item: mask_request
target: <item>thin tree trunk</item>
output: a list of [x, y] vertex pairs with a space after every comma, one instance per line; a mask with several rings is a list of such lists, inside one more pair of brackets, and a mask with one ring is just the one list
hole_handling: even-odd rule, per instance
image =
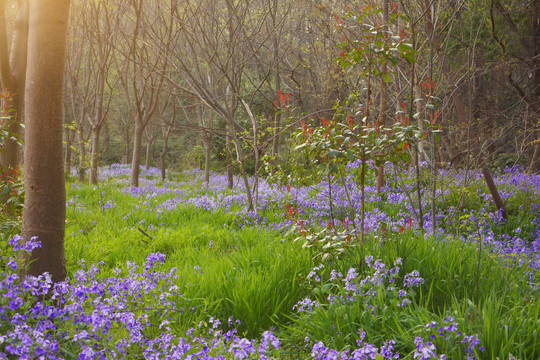
[[[385, 79], [388, 75], [388, 68], [385, 62], [382, 67], [382, 75], [380, 79], [380, 100], [379, 117], [378, 121], [380, 127], [385, 127], [386, 123], [386, 116], [388, 105], [387, 83]], [[380, 192], [385, 183], [384, 176], [384, 164], [382, 164], [377, 167], [377, 192]], [[388, 4], [388, 0], [383, 0], [383, 19], [384, 29], [387, 29], [389, 7]]]
[[212, 141], [212, 134], [209, 132], [203, 136], [205, 136], [205, 183], [209, 184], [210, 171], [211, 157], [211, 153], [212, 145], [211, 147]]
[[83, 128], [81, 127], [79, 133], [78, 131], [79, 143], [79, 148], [80, 146], [79, 153], [79, 181], [81, 182], [85, 182], [86, 178], [86, 142], [84, 138], [83, 132]]
[[160, 157], [160, 163], [161, 177], [162, 181], [165, 181], [166, 177], [166, 161], [165, 163], [166, 158], [168, 141], [169, 136], [171, 128], [171, 126], [168, 126], [168, 127], [164, 134], [163, 139], [163, 144], [162, 151]]
[[[427, 31], [433, 34], [432, 39], [434, 49], [440, 60], [441, 70], [447, 82], [448, 86], [452, 89], [451, 94], [452, 100], [457, 111], [462, 124], [466, 124], [467, 120], [463, 104], [456, 91], [454, 91], [455, 85], [451, 78], [449, 69], [448, 68], [448, 61], [445, 53], [441, 51], [438, 43], [438, 39], [433, 27], [433, 25], [429, 19], [431, 18], [431, 13], [429, 4], [426, 0], [426, 16], [428, 28]], [[497, 189], [492, 179], [491, 173], [485, 164], [482, 164], [482, 172], [484, 176], [484, 179], [492, 195], [494, 201], [497, 207], [501, 212], [504, 219], [507, 219], [507, 212], [501, 199]], [[477, 150], [478, 148], [474, 143], [473, 145]]]
[[104, 154], [109, 154], [110, 150], [110, 130], [108, 125], [106, 121], [104, 121], [104, 139], [103, 150]]
[[534, 150], [530, 163], [528, 167], [528, 172], [531, 173], [535, 173], [539, 171], [540, 169], [540, 144], [536, 142]]
[[129, 137], [126, 137], [125, 140], [125, 164], [129, 164], [130, 160], [130, 144]]
[[65, 280], [66, 272], [64, 250], [64, 242], [66, 207], [66, 200], [63, 153], [62, 147], [64, 71], [66, 48], [66, 37], [70, 0], [56, 0], [54, 1], [31, 1], [30, 6], [30, 14], [28, 48], [28, 68], [25, 106], [26, 112], [26, 128], [25, 135], [27, 143], [25, 154], [25, 205], [23, 213], [22, 230], [23, 240], [27, 242], [36, 236], [43, 246], [35, 250], [30, 254], [22, 254], [28, 266], [24, 274], [36, 276], [48, 271], [54, 283]]
[[140, 124], [141, 120], [140, 122], [138, 118], [135, 128], [133, 148], [133, 153], [131, 167], [131, 171], [130, 186], [135, 187], [139, 187], [139, 179], [141, 151], [143, 133], [144, 129]]
[[72, 139], [71, 132], [73, 131], [70, 127], [66, 126], [65, 129], [65, 139], [66, 145], [65, 160], [66, 174], [69, 174], [70, 172], [72, 160]]
[[255, 160], [254, 175], [255, 179], [253, 191], [255, 199], [254, 205], [256, 210], [258, 199], [258, 175], [260, 158], [259, 154], [258, 133], [258, 127], [257, 122], [248, 104], [242, 99], [241, 101], [252, 122], [253, 134], [253, 147]]
[[363, 245], [365, 241], [365, 166], [366, 162], [365, 157], [365, 152], [362, 148], [361, 170], [360, 178], [361, 194], [361, 241]]
[[245, 163], [243, 152], [241, 147], [242, 145], [237, 137], [236, 130], [234, 126], [234, 121], [231, 121], [232, 126], [230, 126], [232, 139], [234, 143], [237, 155], [237, 160], [241, 166], [241, 175], [243, 180], [248, 203], [248, 211], [253, 210], [253, 201], [250, 187], [246, 172]]
[[99, 154], [99, 143], [101, 126], [99, 125], [92, 128], [91, 160], [90, 184], [97, 185], [98, 183], [98, 176]]
[[[205, 151], [206, 149], [205, 156], [205, 182], [209, 184], [210, 170], [211, 161], [212, 139], [213, 137], [211, 131], [208, 131], [205, 135], [205, 144], [206, 146]], [[213, 127], [213, 113], [210, 111], [208, 115], [209, 117], [208, 126], [211, 130]]]
[[[417, 117], [416, 121], [419, 128], [422, 133], [424, 132], [424, 120], [423, 116], [424, 110], [424, 102], [421, 90], [418, 84], [418, 80], [414, 89], [415, 104]], [[423, 139], [418, 140], [418, 151], [420, 156], [424, 156], [425, 156], [425, 143]], [[413, 120], [411, 117], [411, 121]]]
[[150, 138], [152, 139], [148, 139], [148, 141], [146, 145], [146, 153], [145, 166], [146, 170], [149, 170], [150, 168], [151, 159], [153, 151], [152, 150], [154, 139], [155, 138]]
[[234, 185], [233, 169], [232, 158], [232, 152], [231, 135], [229, 131], [226, 136], [226, 167], [227, 171], [228, 187], [229, 189], [233, 189]]
[[529, 173], [535, 173], [539, 171], [540, 171], [540, 130], [536, 130], [537, 136], [535, 141], [533, 141], [534, 150], [533, 150], [529, 165], [528, 164], [527, 171]]
[[[276, 93], [281, 89], [281, 82], [279, 66], [279, 41], [277, 31], [277, 19], [278, 1], [274, 0], [273, 4], [272, 13], [272, 21], [273, 33], [272, 42], [273, 50], [274, 54], [273, 55], [275, 64], [273, 69], [275, 85], [275, 89]], [[278, 158], [279, 144], [279, 136], [281, 125], [281, 113], [277, 107], [276, 110], [274, 124], [274, 130], [272, 146], [272, 157], [275, 165], [279, 164]], [[278, 166], [272, 166], [272, 176], [275, 172]], [[279, 97], [277, 101], [279, 105]]]

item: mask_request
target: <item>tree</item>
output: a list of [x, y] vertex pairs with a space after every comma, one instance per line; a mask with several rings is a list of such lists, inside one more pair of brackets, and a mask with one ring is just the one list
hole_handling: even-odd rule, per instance
[[108, 115], [113, 93], [113, 89], [117, 82], [110, 82], [111, 75], [110, 72], [112, 63], [113, 51], [114, 47], [109, 40], [118, 26], [119, 16], [114, 14], [108, 3], [103, 1], [90, 1], [85, 9], [86, 16], [83, 17], [85, 26], [85, 32], [89, 39], [91, 54], [89, 68], [91, 69], [89, 75], [93, 77], [92, 106], [89, 110], [90, 114], [87, 118], [90, 123], [92, 132], [91, 157], [91, 163], [90, 184], [98, 184], [99, 147], [100, 131]]
[[[11, 106], [16, 110], [16, 115], [10, 125], [10, 132], [16, 134], [20, 134], [20, 127], [23, 99], [23, 94], [25, 83], [27, 42], [28, 32], [28, 4], [26, 0], [18, 0], [18, 13], [15, 24], [15, 29], [12, 43], [11, 56], [8, 47], [6, 19], [6, 0], [0, 0], [0, 82], [3, 88], [7, 89], [9, 93], [13, 95]], [[0, 165], [14, 167], [18, 165], [18, 155], [19, 145], [13, 141], [9, 141], [6, 146], [4, 155], [0, 154]]]
[[[7, 27], [6, 20], [6, 0], [0, 0], [0, 88], [7, 91], [11, 96], [11, 100], [10, 107], [15, 110], [14, 116], [10, 117], [6, 125], [9, 132], [16, 136], [21, 135], [22, 111], [23, 106], [26, 71], [27, 42], [28, 34], [28, 0], [18, 0], [18, 13], [15, 23], [14, 35], [12, 40], [11, 57], [9, 52]], [[6, 140], [4, 147], [0, 152], [0, 174], [3, 174], [4, 170], [15, 169], [19, 163], [19, 155], [20, 145], [16, 140], [11, 138]]]
[[120, 70], [120, 79], [124, 89], [127, 103], [134, 121], [135, 128], [131, 169], [130, 185], [135, 187], [139, 186], [139, 176], [142, 140], [145, 128], [153, 117], [157, 109], [164, 79], [164, 70], [166, 62], [163, 56], [167, 53], [161, 54], [154, 52], [155, 48], [147, 43], [152, 40], [150, 33], [157, 34], [166, 44], [171, 44], [173, 33], [172, 15], [169, 19], [165, 18], [159, 1], [150, 3], [140, 0], [130, 0], [126, 3], [130, 11], [124, 17], [123, 39], [119, 39], [116, 43], [125, 60]]
[[86, 181], [86, 171], [90, 164], [87, 153], [89, 140], [92, 134], [92, 130], [87, 120], [90, 116], [93, 100], [94, 88], [91, 75], [95, 72], [95, 63], [92, 59], [91, 54], [91, 47], [88, 36], [84, 36], [86, 31], [81, 20], [86, 12], [82, 6], [74, 6], [71, 10], [71, 17], [69, 25], [70, 33], [67, 42], [67, 51], [69, 55], [66, 60], [66, 111], [68, 115], [69, 122], [66, 126], [66, 133], [65, 137], [66, 145], [66, 166], [71, 166], [71, 146], [75, 141], [77, 135], [78, 145], [77, 151], [78, 155], [78, 171], [79, 181], [83, 182]]
[[25, 188], [26, 196], [23, 214], [22, 235], [25, 242], [36, 236], [43, 246], [24, 257], [28, 262], [27, 274], [38, 275], [48, 271], [55, 283], [64, 280], [66, 275], [64, 249], [64, 241], [66, 206], [66, 199], [62, 143], [63, 117], [64, 68], [66, 49], [66, 34], [69, 14], [70, 0], [31, 0], [29, 10], [29, 26], [27, 72], [27, 83], [25, 96], [26, 126], [25, 136], [26, 146], [24, 157], [25, 167]]

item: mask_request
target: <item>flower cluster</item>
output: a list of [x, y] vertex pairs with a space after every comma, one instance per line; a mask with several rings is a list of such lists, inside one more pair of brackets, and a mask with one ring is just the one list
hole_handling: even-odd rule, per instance
[[414, 341], [416, 348], [414, 354], [414, 358], [419, 360], [438, 359], [448, 359], [445, 354], [438, 355], [434, 341], [439, 341], [445, 345], [451, 347], [457, 344], [464, 348], [465, 355], [467, 360], [477, 360], [476, 351], [484, 352], [484, 350], [477, 335], [466, 335], [460, 332], [458, 328], [459, 324], [451, 317], [446, 317], [440, 322], [430, 321], [425, 327], [429, 335], [428, 342], [418, 335]]
[[[327, 299], [331, 305], [337, 302], [344, 304], [348, 302], [363, 301], [367, 309], [372, 312], [375, 310], [374, 299], [381, 296], [386, 298], [396, 306], [401, 307], [410, 304], [411, 298], [414, 294], [413, 289], [420, 286], [424, 281], [416, 270], [404, 276], [402, 288], [397, 283], [402, 262], [401, 258], [396, 259], [393, 267], [389, 268], [385, 263], [380, 260], [376, 260], [371, 256], [366, 256], [365, 261], [368, 268], [368, 273], [365, 277], [360, 279], [356, 268], [350, 268], [345, 276], [341, 273], [335, 270], [331, 270], [328, 282], [323, 282], [323, 274], [318, 272], [324, 270], [324, 265], [322, 264], [312, 269], [307, 276], [308, 283], [313, 285], [316, 289], [323, 286], [328, 287], [329, 283], [336, 291], [328, 295]], [[310, 312], [315, 308], [320, 308], [321, 304], [316, 300], [308, 298], [303, 299], [295, 305], [295, 309], [300, 312]]]
[[382, 346], [379, 348], [374, 345], [364, 341], [366, 334], [364, 331], [360, 330], [360, 340], [357, 341], [358, 348], [352, 350], [345, 350], [341, 352], [331, 349], [325, 347], [323, 342], [320, 341], [313, 345], [311, 355], [314, 360], [358, 360], [381, 359], [381, 360], [388, 359], [399, 359], [399, 353], [394, 351], [395, 341], [391, 340], [384, 342]]
[[[182, 304], [186, 302], [175, 283], [175, 268], [166, 274], [156, 269], [166, 259], [162, 253], [150, 254], [142, 266], [128, 261], [127, 270], [114, 269], [116, 276], [100, 278], [100, 266], [92, 265], [87, 269], [83, 267], [74, 274], [73, 279], [54, 284], [47, 272], [39, 276], [28, 276], [21, 281], [16, 273], [19, 266], [13, 256], [9, 261], [5, 272], [0, 274], [0, 358], [15, 357], [22, 359], [59, 359], [77, 353], [79, 359], [129, 358], [142, 357], [149, 359], [226, 359], [229, 354], [238, 360], [250, 358], [265, 359], [280, 348], [280, 341], [269, 331], [264, 333], [259, 343], [238, 336], [233, 321], [229, 319], [229, 331], [223, 332], [220, 327], [221, 322], [213, 317], [209, 321], [211, 328], [204, 322], [188, 330], [183, 337], [173, 331], [173, 325], [184, 311]], [[8, 241], [14, 251], [31, 251], [41, 245], [34, 239], [21, 245], [21, 237], [17, 236]]]
[[[240, 227], [253, 226], [275, 229], [289, 229], [295, 222], [286, 216], [281, 217], [267, 216], [264, 210], [279, 211], [292, 203], [299, 213], [305, 228], [323, 229], [331, 217], [336, 231], [346, 230], [352, 234], [352, 228], [359, 232], [361, 195], [357, 173], [360, 165], [359, 161], [352, 161], [346, 167], [347, 172], [343, 182], [332, 179], [330, 189], [326, 183], [319, 183], [309, 186], [294, 186], [280, 187], [259, 179], [257, 211], [249, 211], [245, 208], [246, 196], [242, 183], [238, 177], [234, 178], [235, 187], [231, 190], [227, 189], [227, 179], [225, 174], [211, 173], [209, 183], [204, 183], [204, 172], [195, 170], [185, 174], [186, 180], [177, 182], [160, 180], [158, 169], [142, 170], [140, 186], [136, 188], [128, 186], [129, 167], [117, 164], [100, 169], [100, 179], [123, 186], [123, 192], [132, 196], [141, 198], [141, 206], [157, 214], [158, 218], [185, 205], [213, 212], [234, 212], [237, 216], [236, 224]], [[464, 189], [472, 183], [482, 183], [482, 174], [478, 172], [468, 173], [455, 169], [438, 169], [438, 176], [442, 183], [451, 185], [437, 190], [436, 196], [441, 200], [434, 217], [437, 222], [437, 236], [455, 238], [454, 229], [468, 227], [471, 231], [462, 232], [460, 239], [470, 243], [481, 241], [495, 252], [504, 255], [520, 254], [537, 255], [540, 248], [540, 220], [521, 224], [511, 236], [495, 230], [504, 225], [501, 214], [493, 210], [491, 196], [488, 192], [479, 188], [469, 195], [475, 198], [475, 210], [465, 207], [459, 211], [448, 202], [455, 196], [455, 188]], [[368, 179], [365, 188], [365, 200], [370, 210], [366, 211], [363, 231], [375, 234], [379, 232], [396, 233], [417, 228], [419, 223], [415, 211], [416, 203], [410, 195], [415, 190], [413, 185], [401, 179], [415, 176], [407, 170], [386, 162], [385, 171], [389, 185], [378, 191], [372, 179]], [[494, 177], [502, 198], [507, 200], [523, 191], [533, 196], [540, 196], [540, 175], [528, 175], [518, 168], [511, 168]], [[431, 229], [432, 213], [428, 207], [430, 192], [422, 191], [424, 229]], [[115, 202], [103, 199], [101, 205], [103, 209], [113, 208]], [[82, 210], [76, 199], [72, 199], [67, 203]], [[205, 184], [192, 191], [191, 183]], [[540, 206], [532, 209], [540, 219]], [[170, 195], [163, 200], [156, 195]]]

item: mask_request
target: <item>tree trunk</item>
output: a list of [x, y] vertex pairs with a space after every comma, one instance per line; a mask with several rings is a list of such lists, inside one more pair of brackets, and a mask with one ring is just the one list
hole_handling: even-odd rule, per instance
[[[380, 101], [379, 116], [378, 123], [379, 121], [379, 126], [384, 127], [386, 124], [386, 117], [388, 105], [388, 101], [387, 84], [385, 79], [388, 75], [388, 68], [385, 62], [382, 66], [382, 75], [380, 79]], [[384, 176], [384, 164], [382, 164], [377, 167], [377, 192], [380, 192], [385, 183]], [[383, 0], [383, 23], [385, 30], [387, 27], [389, 12], [388, 0]]]
[[146, 153], [145, 166], [146, 170], [149, 170], [150, 168], [150, 162], [152, 155], [152, 150], [154, 139], [155, 138], [150, 138], [152, 139], [149, 139], [146, 145]]
[[65, 134], [66, 149], [65, 156], [65, 162], [66, 174], [70, 173], [72, 158], [72, 137], [70, 133], [73, 131], [69, 126], [66, 126], [64, 130]]
[[231, 127], [230, 126], [231, 131], [232, 139], [234, 143], [237, 154], [237, 160], [240, 164], [241, 168], [241, 175], [243, 180], [248, 203], [248, 211], [253, 210], [253, 203], [251, 191], [245, 167], [245, 163], [243, 153], [241, 146], [242, 146], [237, 136], [236, 131], [234, 124], [234, 121], [230, 121]]
[[232, 151], [231, 136], [230, 132], [228, 132], [226, 138], [226, 167], [227, 171], [228, 187], [229, 189], [233, 189], [234, 185], [233, 169], [232, 160]]
[[210, 170], [211, 160], [212, 140], [212, 135], [209, 131], [205, 136], [205, 183], [209, 184]]
[[86, 178], [86, 145], [83, 133], [84, 129], [81, 127], [78, 134], [79, 136], [79, 147], [80, 145], [79, 154], [79, 181], [81, 182], [85, 182]]
[[[5, 12], [6, 10], [6, 0], [0, 0], [0, 91], [4, 89], [12, 96], [12, 100], [9, 106], [15, 111], [15, 115], [9, 120], [7, 127], [10, 133], [16, 136], [21, 136], [22, 132], [22, 112], [24, 100], [24, 93], [26, 74], [28, 33], [28, 1], [26, 0], [19, 2], [18, 14], [15, 23], [15, 30], [12, 43], [12, 47], [11, 58], [9, 59], [8, 45]], [[3, 151], [0, 151], [0, 169], [14, 169], [18, 167], [21, 147], [18, 141], [10, 138], [4, 142]]]
[[98, 176], [99, 154], [99, 142], [101, 126], [99, 125], [92, 128], [92, 144], [91, 163], [90, 184], [97, 185], [98, 183]]
[[[275, 90], [277, 95], [277, 91], [281, 90], [281, 82], [279, 66], [279, 41], [277, 31], [277, 17], [278, 1], [273, 1], [272, 16], [273, 35], [272, 42], [273, 50], [274, 54], [273, 55], [275, 64], [273, 69], [275, 84]], [[275, 165], [279, 164], [278, 158], [279, 144], [279, 137], [281, 125], [281, 112], [279, 108], [276, 108], [274, 123], [274, 130], [272, 146], [272, 157]], [[272, 175], [274, 175], [277, 169], [277, 166], [272, 166]], [[279, 104], [279, 97], [276, 102]]]
[[[431, 14], [429, 5], [426, 1], [426, 7], [427, 31], [433, 34], [432, 39], [433, 44], [432, 45], [439, 58], [442, 73], [446, 80], [448, 87], [452, 90], [451, 95], [454, 106], [456, 109], [460, 120], [462, 124], [467, 124], [467, 119], [462, 101], [455, 90], [455, 83], [451, 80], [450, 71], [448, 67], [448, 61], [445, 53], [441, 49], [438, 43], [438, 38], [433, 25], [430, 20]], [[507, 212], [496, 187], [492, 179], [491, 173], [484, 163], [482, 166], [482, 172], [484, 176], [484, 179], [492, 195], [494, 202], [499, 210], [500, 210], [504, 219], [507, 219]], [[480, 150], [474, 143], [473, 145], [477, 154]], [[473, 135], [473, 139], [477, 136]]]
[[106, 121], [104, 123], [104, 145], [103, 150], [104, 154], [109, 154], [110, 150], [110, 132], [109, 127]]
[[138, 119], [135, 128], [133, 148], [133, 153], [131, 167], [131, 171], [130, 186], [135, 187], [139, 187], [139, 171], [141, 154], [141, 150], [142, 140], [144, 128], [140, 124]]
[[[417, 125], [422, 133], [424, 132], [424, 120], [423, 116], [424, 112], [424, 97], [422, 96], [422, 92], [420, 87], [418, 83], [419, 83], [420, 79], [418, 81], [414, 89], [415, 103], [416, 113], [418, 116], [416, 120], [417, 121]], [[425, 142], [422, 138], [418, 142], [418, 149], [419, 155], [425, 157], [426, 152], [425, 151]], [[419, 156], [419, 162], [421, 159]]]
[[163, 141], [163, 146], [160, 158], [160, 162], [161, 176], [162, 181], [165, 181], [166, 177], [166, 166], [165, 159], [166, 157], [168, 140], [171, 128], [171, 126], [169, 126], [165, 132], [164, 134]]
[[538, 139], [537, 139], [535, 144], [534, 147], [534, 151], [530, 161], [530, 163], [528, 167], [527, 172], [531, 173], [535, 173], [539, 171], [540, 171], [540, 138]]
[[130, 144], [129, 137], [126, 137], [125, 140], [125, 164], [129, 164], [130, 146]]
[[64, 281], [66, 274], [64, 248], [64, 241], [66, 206], [66, 198], [62, 141], [63, 117], [63, 92], [64, 68], [66, 49], [66, 35], [70, 4], [70, 0], [41, 1], [33, 0], [30, 4], [28, 67], [25, 107], [26, 111], [26, 148], [24, 156], [25, 168], [25, 202], [22, 225], [22, 235], [25, 242], [36, 236], [43, 246], [35, 250], [30, 254], [22, 254], [28, 266], [25, 274], [36, 276], [49, 271], [54, 282]]
[[213, 113], [210, 111], [208, 115], [209, 117], [208, 123], [208, 127], [210, 130], [207, 131], [205, 135], [205, 170], [205, 181], [208, 185], [209, 181], [210, 173], [211, 160], [212, 140], [213, 136], [212, 135], [213, 122]]

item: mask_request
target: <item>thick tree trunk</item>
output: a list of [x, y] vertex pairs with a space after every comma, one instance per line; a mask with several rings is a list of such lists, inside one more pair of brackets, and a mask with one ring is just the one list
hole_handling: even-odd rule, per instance
[[99, 125], [92, 128], [92, 140], [91, 151], [92, 149], [91, 158], [91, 164], [90, 183], [94, 185], [98, 185], [98, 176], [99, 154], [99, 143], [101, 126]]
[[144, 128], [140, 124], [138, 119], [135, 128], [133, 148], [133, 153], [131, 167], [131, 171], [130, 186], [135, 187], [139, 187], [139, 171], [141, 154], [141, 150], [142, 140]]
[[28, 67], [25, 107], [26, 111], [26, 127], [25, 134], [27, 147], [24, 154], [25, 168], [25, 205], [23, 213], [22, 235], [25, 242], [36, 236], [43, 246], [24, 256], [28, 266], [26, 274], [36, 276], [49, 271], [54, 282], [64, 281], [66, 274], [64, 248], [64, 241], [66, 206], [66, 198], [62, 142], [63, 116], [63, 92], [64, 68], [66, 48], [66, 35], [70, 4], [69, 0], [41, 1], [33, 0], [30, 4]]

